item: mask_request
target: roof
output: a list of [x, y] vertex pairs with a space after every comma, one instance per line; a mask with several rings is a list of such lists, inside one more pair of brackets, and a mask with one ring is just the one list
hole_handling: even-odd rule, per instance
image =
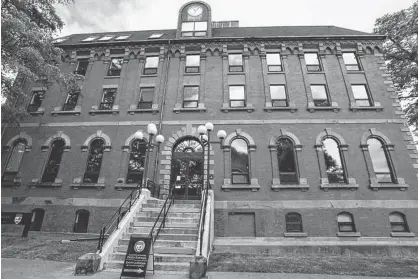
[[[219, 28], [212, 28], [212, 39], [221, 38], [252, 38], [275, 37], [325, 37], [336, 36], [347, 37], [381, 36], [375, 34], [369, 33], [333, 26], [268, 26], [266, 27], [241, 27]], [[68, 39], [62, 43], [63, 45], [72, 44], [78, 44], [82, 42], [82, 40], [90, 36], [95, 36], [100, 37], [106, 35], [132, 35], [122, 42], [150, 40], [154, 40], [148, 37], [154, 33], [163, 33], [163, 36], [158, 39], [161, 40], [172, 40], [176, 39], [176, 29], [167, 29], [165, 30], [126, 31], [115, 32], [97, 33], [76, 34], [68, 36]], [[103, 43], [115, 41], [113, 38], [109, 41], [104, 41]], [[97, 39], [89, 43], [98, 43]]]

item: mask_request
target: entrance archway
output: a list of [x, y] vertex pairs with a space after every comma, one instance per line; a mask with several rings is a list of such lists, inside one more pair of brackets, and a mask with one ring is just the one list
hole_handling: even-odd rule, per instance
[[172, 151], [170, 189], [173, 195], [178, 199], [200, 199], [203, 185], [204, 173], [204, 149], [197, 137], [187, 136], [178, 140], [178, 141], [173, 147]]

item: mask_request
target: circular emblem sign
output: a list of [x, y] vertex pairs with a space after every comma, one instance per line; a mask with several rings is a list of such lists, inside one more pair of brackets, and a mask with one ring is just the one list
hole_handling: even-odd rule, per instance
[[134, 246], [134, 250], [136, 253], [140, 253], [141, 252], [145, 249], [145, 245], [144, 241], [140, 240], [142, 241], [139, 241], [135, 242]]

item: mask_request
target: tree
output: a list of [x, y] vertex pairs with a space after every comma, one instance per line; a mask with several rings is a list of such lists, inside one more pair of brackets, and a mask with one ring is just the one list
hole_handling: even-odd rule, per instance
[[74, 0], [1, 0], [1, 57], [2, 61], [1, 68], [1, 87], [2, 107], [1, 116], [3, 122], [10, 123], [17, 123], [21, 117], [27, 115], [24, 105], [28, 102], [30, 92], [26, 92], [22, 89], [25, 83], [32, 82], [42, 83], [46, 87], [53, 82], [57, 82], [67, 91], [78, 89], [78, 84], [79, 76], [71, 74], [64, 74], [60, 73], [58, 65], [61, 61], [62, 49], [55, 46], [53, 36], [56, 36], [62, 28], [64, 24], [55, 11], [54, 5], [59, 4], [69, 4]]
[[404, 110], [406, 114], [409, 126], [412, 126], [413, 132], [418, 136], [418, 0], [411, 7], [391, 14], [387, 14], [377, 19], [375, 23], [374, 32], [379, 34], [386, 35], [387, 39], [383, 46], [383, 51], [387, 65], [395, 85], [395, 89], [402, 91], [398, 96], [404, 106]]

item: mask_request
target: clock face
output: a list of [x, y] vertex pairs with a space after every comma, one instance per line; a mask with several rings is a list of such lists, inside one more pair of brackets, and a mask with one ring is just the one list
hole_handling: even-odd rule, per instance
[[191, 16], [195, 17], [201, 15], [203, 11], [202, 7], [197, 5], [193, 5], [188, 8], [187, 13]]

